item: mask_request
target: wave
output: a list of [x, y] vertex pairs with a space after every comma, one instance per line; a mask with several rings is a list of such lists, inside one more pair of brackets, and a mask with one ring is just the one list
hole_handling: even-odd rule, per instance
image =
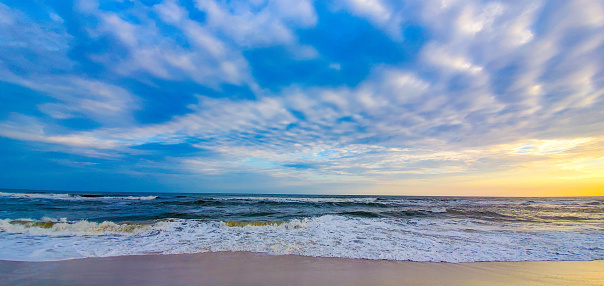
[[437, 215], [446, 213], [449, 211], [445, 208], [435, 208], [431, 209], [407, 209], [399, 211], [394, 211], [384, 212], [386, 215], [394, 217], [420, 217]]
[[220, 205], [224, 203], [223, 202], [218, 200], [212, 199], [198, 199], [193, 201], [177, 202], [166, 202], [166, 204], [174, 204], [191, 205], [210, 206]]
[[53, 193], [14, 193], [0, 192], [0, 197], [18, 198], [33, 199], [41, 199], [64, 200], [152, 200], [158, 198], [158, 196], [108, 196], [92, 194], [75, 194]]
[[440, 208], [405, 208], [400, 210], [378, 211], [373, 211], [359, 210], [339, 212], [338, 211], [337, 215], [357, 217], [374, 218], [402, 218], [419, 217], [432, 216], [440, 214], [444, 214], [448, 212], [447, 208], [442, 207]]
[[0, 220], [0, 259], [17, 260], [52, 260], [85, 257], [97, 257], [142, 254], [165, 254], [228, 251], [246, 251], [267, 253], [277, 255], [295, 254], [309, 256], [444, 262], [553, 260], [585, 260], [604, 259], [604, 248], [600, 245], [604, 238], [604, 230], [575, 229], [566, 232], [563, 228], [518, 230], [507, 225], [483, 224], [470, 220], [417, 217], [406, 219], [375, 218], [334, 215], [325, 215], [316, 217], [283, 221], [217, 221], [186, 219], [168, 219], [145, 223], [129, 223], [74, 221], [45, 219], [39, 220], [24, 219], [14, 220]]
[[0, 220], [0, 230], [9, 233], [16, 233], [32, 235], [63, 236], [115, 235], [132, 234], [141, 234], [151, 229], [160, 227], [162, 225], [156, 224], [130, 223], [117, 223], [106, 221], [100, 223], [94, 222], [90, 222], [86, 220], [74, 221], [68, 221], [64, 218], [56, 220], [45, 218], [41, 220], [23, 219], [4, 219]]
[[[110, 235], [138, 235], [156, 231], [165, 231], [181, 222], [188, 221], [185, 219], [169, 219], [159, 220], [152, 223], [130, 222], [123, 222], [117, 223], [109, 221], [99, 222], [90, 222], [86, 220], [73, 221], [69, 221], [65, 218], [58, 219], [44, 218], [40, 220], [28, 219], [0, 219], [0, 230], [9, 233], [15, 233], [31, 235], [66, 236]], [[217, 221], [187, 220], [199, 224], [207, 224], [222, 227], [254, 228], [259, 227], [279, 227], [285, 229], [295, 229], [304, 228], [309, 220], [305, 219], [299, 220], [295, 219], [287, 222], [281, 221]]]
[[337, 214], [339, 215], [348, 216], [359, 217], [372, 218], [376, 218], [383, 217], [380, 213], [364, 211], [349, 211], [347, 212], [341, 212]]
[[604, 204], [604, 200], [586, 200], [568, 199], [564, 199], [562, 200], [532, 200], [522, 201], [521, 203], [524, 205], [543, 205], [562, 206], [566, 206], [595, 205]]
[[259, 201], [263, 202], [286, 203], [362, 203], [373, 203], [377, 202], [377, 198], [373, 197], [365, 197], [361, 198], [355, 197], [346, 198], [338, 197], [282, 197], [260, 196], [251, 196], [247, 197], [221, 197], [213, 198], [214, 200], [227, 201], [248, 201], [255, 202]]

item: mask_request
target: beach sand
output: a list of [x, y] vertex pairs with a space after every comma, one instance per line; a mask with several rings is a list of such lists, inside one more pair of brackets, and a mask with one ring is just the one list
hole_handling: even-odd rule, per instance
[[257, 253], [237, 252], [216, 252], [218, 253], [130, 256], [79, 259], [49, 262], [26, 262], [0, 261], [0, 285], [604, 285], [604, 261], [562, 262], [488, 262], [466, 263], [438, 263], [307, 257], [290, 255], [278, 256]]

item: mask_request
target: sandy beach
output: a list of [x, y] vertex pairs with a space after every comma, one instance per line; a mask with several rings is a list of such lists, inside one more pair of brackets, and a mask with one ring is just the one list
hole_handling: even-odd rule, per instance
[[307, 257], [290, 255], [278, 256], [257, 253], [237, 252], [220, 252], [216, 253], [131, 256], [80, 259], [49, 262], [28, 262], [0, 261], [0, 280], [2, 285], [604, 285], [604, 261], [585, 261], [579, 262], [559, 261], [537, 262], [488, 262], [466, 263], [438, 263]]

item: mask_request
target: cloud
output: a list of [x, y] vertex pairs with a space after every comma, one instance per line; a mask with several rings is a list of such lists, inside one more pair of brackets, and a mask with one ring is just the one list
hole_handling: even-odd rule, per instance
[[[581, 5], [566, 3], [552, 4], [545, 8], [545, 3], [538, 1], [533, 2], [493, 3], [457, 2], [445, 7], [434, 5], [426, 9], [425, 20], [429, 28], [433, 23], [459, 23], [447, 27], [437, 24], [434, 30], [435, 37], [428, 45], [431, 49], [425, 51], [426, 60], [433, 65], [455, 66], [459, 69], [474, 72], [475, 78], [480, 76], [479, 70], [493, 83], [486, 87], [501, 101], [529, 112], [543, 112], [542, 116], [546, 117], [566, 109], [580, 107], [583, 101], [586, 106], [596, 102], [601, 93], [601, 87], [593, 86], [592, 79], [602, 67], [595, 68], [589, 58], [599, 58], [602, 52], [597, 47], [603, 44], [601, 33], [604, 21], [588, 11], [602, 11], [602, 4], [595, 1], [587, 1]], [[571, 46], [563, 42], [570, 41], [572, 31], [578, 28], [584, 31]], [[456, 54], [455, 58], [446, 55], [452, 51]], [[502, 80], [501, 75], [510, 77], [509, 81]], [[564, 72], [552, 72], [563, 68]]]
[[17, 115], [12, 115], [9, 121], [0, 123], [0, 136], [19, 140], [58, 144], [65, 145], [78, 148], [70, 150], [79, 153], [85, 153], [94, 157], [100, 153], [94, 152], [88, 152], [79, 148], [110, 149], [114, 149], [120, 145], [114, 140], [110, 140], [97, 137], [92, 132], [83, 132], [76, 134], [49, 134], [45, 131], [49, 126], [32, 117]]
[[297, 41], [292, 29], [299, 28], [310, 28], [316, 24], [317, 18], [312, 1], [278, 1], [256, 2], [242, 1], [218, 2], [211, 0], [196, 0], [196, 7], [207, 14], [207, 26], [212, 29], [217, 30], [242, 47], [260, 47], [278, 44], [293, 44]]
[[98, 24], [87, 27], [90, 35], [100, 40], [104, 36], [110, 35], [126, 49], [127, 53], [121, 55], [113, 53], [100, 53], [91, 55], [92, 59], [123, 75], [136, 76], [141, 70], [155, 77], [168, 80], [190, 80], [217, 89], [223, 84], [248, 85], [255, 89], [256, 85], [250, 74], [248, 62], [242, 54], [246, 49], [280, 45], [285, 45], [292, 54], [292, 58], [307, 59], [317, 55], [315, 50], [311, 47], [298, 44], [292, 29], [312, 27], [316, 22], [316, 16], [311, 1], [270, 1], [266, 5], [249, 2], [234, 2], [196, 1], [195, 7], [205, 14], [205, 19], [201, 21], [191, 18], [190, 14], [200, 12], [187, 10], [175, 0], [167, 0], [150, 7], [136, 1], [131, 4], [132, 8], [115, 11], [101, 9], [98, 4], [93, 4], [89, 1], [83, 1], [79, 6], [82, 13], [98, 18]]
[[338, 63], [332, 63], [328, 65], [330, 66], [329, 67], [330, 69], [339, 70], [341, 69], [341, 65]]
[[403, 14], [407, 7], [396, 1], [368, 0], [344, 0], [336, 2], [335, 7], [341, 9], [345, 9], [355, 15], [366, 18], [373, 24], [384, 31], [394, 39], [400, 41], [404, 39], [402, 33], [402, 26], [405, 19]]
[[0, 3], [0, 56], [0, 74], [5, 78], [10, 77], [9, 71], [17, 71], [21, 73], [31, 74], [34, 73], [62, 72], [72, 67], [75, 63], [67, 57], [67, 52], [74, 40], [72, 36], [68, 34], [63, 24], [62, 19], [51, 10], [41, 12], [47, 19], [33, 19], [26, 14], [16, 9], [11, 8], [4, 4]]
[[533, 140], [510, 146], [511, 152], [515, 154], [538, 155], [545, 155], [558, 153], [567, 151], [589, 142], [593, 140], [592, 138], [578, 138], [574, 139], [561, 139], [539, 140]]
[[[422, 96], [428, 87], [428, 84], [410, 74], [386, 68], [376, 70], [375, 78], [381, 79], [366, 81], [354, 89], [325, 89], [317, 88], [309, 90], [294, 88], [286, 90], [281, 94], [263, 97], [256, 100], [243, 100], [217, 99], [199, 95], [197, 105], [190, 106], [192, 113], [174, 118], [171, 122], [129, 130], [125, 137], [137, 136], [143, 140], [157, 136], [183, 138], [191, 137], [211, 139], [217, 142], [231, 138], [257, 144], [261, 142], [268, 147], [279, 144], [288, 145], [287, 139], [300, 144], [310, 144], [319, 137], [326, 142], [341, 144], [350, 143], [370, 135], [359, 132], [360, 124], [365, 126], [374, 125], [387, 130], [376, 130], [370, 132], [381, 133], [396, 131], [386, 125], [397, 125], [396, 120], [413, 116], [410, 106], [409, 114], [399, 114], [404, 105], [415, 106], [425, 106]], [[331, 128], [329, 133], [324, 133], [324, 128]], [[235, 144], [242, 143], [235, 140]]]
[[[88, 29], [91, 36], [100, 40], [103, 36], [110, 35], [127, 50], [126, 54], [100, 53], [91, 55], [92, 59], [123, 75], [134, 76], [143, 71], [157, 78], [169, 80], [182, 80], [191, 79], [198, 83], [218, 88], [220, 84], [226, 83], [239, 85], [252, 83], [248, 69], [247, 62], [236, 47], [219, 39], [214, 33], [202, 24], [190, 19], [186, 10], [179, 6], [176, 1], [167, 1], [150, 7], [137, 2], [133, 3], [134, 8], [117, 11], [102, 10], [95, 5], [80, 4], [81, 11], [98, 19], [98, 25], [91, 25]], [[157, 15], [164, 22], [177, 28], [177, 33], [169, 31], [156, 19]]]
[[[423, 68], [438, 75], [437, 82], [449, 84], [449, 93], [455, 94], [454, 89], [460, 89], [477, 104], [487, 104], [492, 96], [506, 105], [508, 110], [523, 110], [516, 114], [516, 121], [527, 121], [522, 116], [538, 113], [542, 121], [568, 109], [588, 107], [601, 102], [602, 86], [594, 79], [601, 73], [602, 43], [602, 4], [596, 1], [553, 3], [538, 1], [491, 2], [473, 1], [432, 1], [408, 2], [406, 7], [395, 9], [396, 1], [348, 1], [340, 4], [349, 11], [365, 18], [379, 28], [394, 32], [401, 29], [402, 19], [409, 19], [404, 23], [418, 25], [424, 28], [430, 40], [421, 51]], [[399, 19], [392, 23], [389, 19]]]
[[91, 119], [109, 126], [114, 125], [124, 126], [133, 123], [132, 112], [138, 108], [138, 98], [123, 88], [98, 81], [85, 79], [73, 76], [52, 76], [50, 77], [38, 77], [36, 81], [23, 79], [15, 83], [43, 93], [58, 100], [58, 103], [46, 103], [39, 105], [39, 109], [44, 113], [55, 119], [66, 119], [80, 117]]
[[[0, 26], [0, 38], [4, 38], [8, 41], [0, 41], [0, 54], [5, 55], [0, 58], [0, 74], [5, 82], [21, 86], [46, 96], [53, 101], [39, 104], [37, 108], [45, 114], [55, 119], [87, 118], [109, 126], [121, 126], [133, 124], [132, 112], [139, 108], [139, 99], [124, 88], [98, 80], [72, 74], [75, 63], [68, 56], [69, 49], [74, 42], [74, 37], [67, 34], [63, 19], [51, 10], [45, 11], [48, 16], [47, 20], [37, 22], [21, 11], [0, 4], [0, 12], [5, 20]], [[56, 140], [52, 142], [62, 142]]]

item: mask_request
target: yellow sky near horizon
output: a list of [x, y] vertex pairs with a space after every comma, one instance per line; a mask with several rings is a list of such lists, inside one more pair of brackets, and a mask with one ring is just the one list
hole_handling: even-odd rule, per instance
[[[463, 157], [460, 161], [464, 164], [474, 166], [474, 170], [444, 173], [439, 176], [428, 176], [420, 178], [378, 182], [379, 186], [377, 190], [386, 194], [430, 195], [508, 196], [604, 196], [604, 137], [588, 137], [582, 138], [543, 140], [525, 140], [511, 144], [496, 145], [480, 150], [466, 150], [456, 153]], [[483, 159], [494, 160], [502, 164], [499, 166], [486, 168], [482, 171], [476, 165]], [[449, 153], [449, 158], [453, 155]]]

